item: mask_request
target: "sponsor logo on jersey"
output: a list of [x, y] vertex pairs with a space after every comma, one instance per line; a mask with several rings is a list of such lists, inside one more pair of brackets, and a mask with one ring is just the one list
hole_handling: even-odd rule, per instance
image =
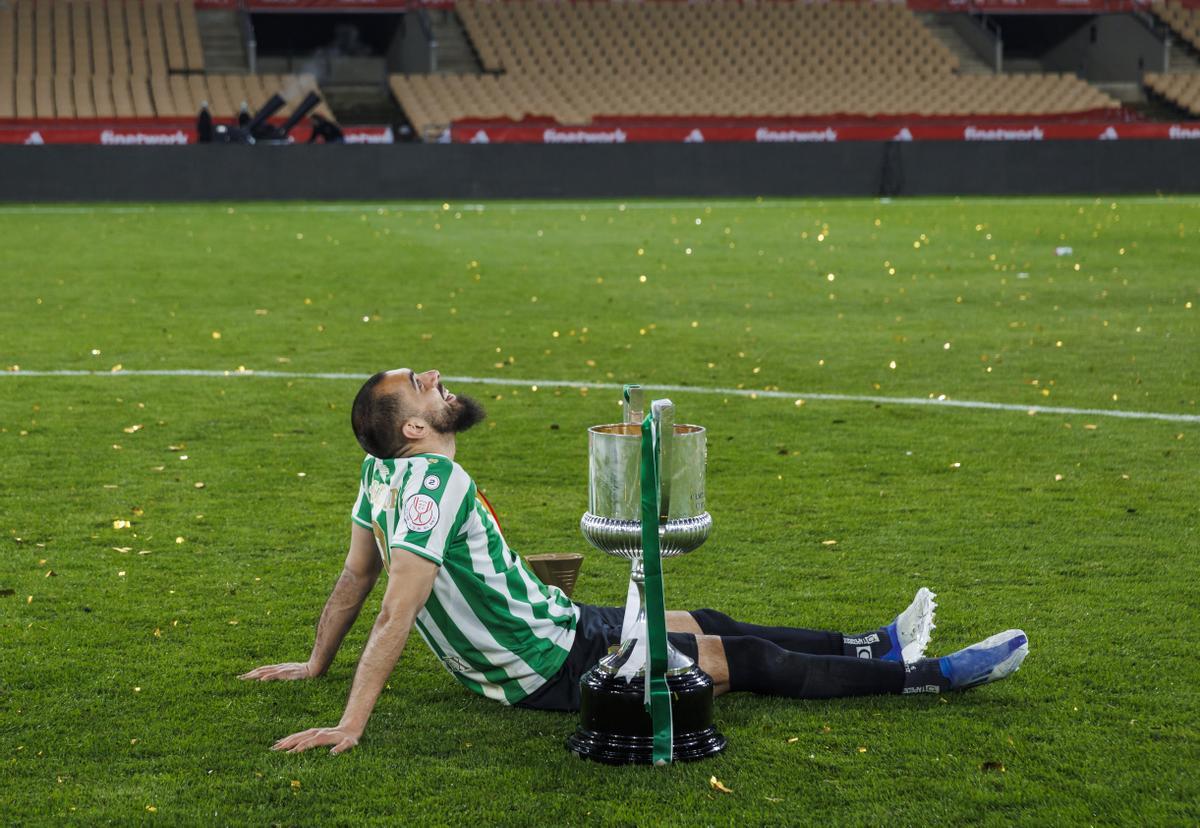
[[860, 646], [856, 648], [856, 657], [866, 659], [872, 658], [872, 651], [870, 646]]
[[428, 475], [423, 482], [423, 488], [430, 490], [436, 490], [441, 484], [440, 478], [435, 475]]
[[437, 524], [440, 517], [439, 510], [436, 502], [428, 496], [423, 494], [416, 494], [405, 502], [403, 512], [403, 519], [406, 525], [411, 531], [421, 533], [431, 531]]

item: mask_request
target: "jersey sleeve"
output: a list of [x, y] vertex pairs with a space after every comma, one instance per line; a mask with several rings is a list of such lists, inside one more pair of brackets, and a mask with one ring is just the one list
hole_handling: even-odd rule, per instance
[[358, 494], [351, 513], [352, 522], [366, 529], [372, 529], [372, 506], [369, 496], [369, 483], [373, 459], [369, 456], [363, 461], [360, 471], [360, 482]]
[[414, 474], [402, 494], [398, 518], [389, 544], [391, 548], [402, 548], [441, 566], [450, 543], [461, 531], [468, 513], [467, 507], [474, 496], [474, 484], [470, 477], [461, 467], [449, 460], [442, 459], [432, 463], [419, 475]]

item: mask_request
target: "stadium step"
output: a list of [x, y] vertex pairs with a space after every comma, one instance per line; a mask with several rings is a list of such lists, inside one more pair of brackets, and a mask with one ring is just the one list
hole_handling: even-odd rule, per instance
[[1173, 73], [1200, 73], [1200, 61], [1197, 57], [1197, 51], [1188, 44], [1179, 40], [1177, 36], [1172, 38], [1169, 55], [1169, 71]]
[[250, 71], [238, 12], [218, 10], [197, 10], [197, 24], [204, 53], [206, 70], [213, 73], [245, 73]]
[[993, 74], [993, 66], [983, 60], [956, 29], [956, 25], [968, 24], [973, 25], [963, 13], [950, 13], [944, 14], [929, 12], [923, 12], [916, 14], [923, 25], [956, 56], [959, 62], [958, 74], [966, 75]]
[[389, 93], [380, 84], [368, 85], [327, 83], [322, 85], [321, 90], [327, 102], [342, 123], [389, 125], [397, 125], [405, 119], [403, 113]]
[[1130, 82], [1092, 82], [1092, 85], [1129, 107], [1140, 105], [1146, 103], [1146, 95], [1140, 82], [1134, 81]]
[[434, 10], [429, 13], [434, 35], [437, 44], [437, 74], [475, 74], [481, 72], [481, 66], [458, 17], [452, 10]]

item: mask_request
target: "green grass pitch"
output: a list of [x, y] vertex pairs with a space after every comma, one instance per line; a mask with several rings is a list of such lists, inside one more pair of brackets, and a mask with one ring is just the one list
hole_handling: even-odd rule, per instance
[[[654, 202], [0, 208], [0, 514], [0, 814], [6, 824], [887, 824], [1194, 824], [1200, 821], [1200, 671], [1197, 667], [1200, 423], [1072, 413], [947, 408], [805, 397], [812, 393], [924, 398], [1200, 415], [1200, 200], [1153, 199]], [[263, 662], [306, 659], [316, 618], [344, 558], [360, 453], [347, 423], [356, 380], [253, 377], [108, 376], [124, 368], [366, 373], [403, 364], [481, 380], [447, 385], [485, 401], [491, 419], [461, 440], [459, 459], [487, 492], [518, 552], [587, 551], [576, 599], [613, 604], [624, 599], [626, 565], [585, 547], [577, 522], [586, 507], [586, 427], [620, 418], [616, 392], [596, 385], [623, 381], [795, 393], [784, 398], [672, 391], [681, 418], [709, 428], [708, 504], [716, 530], [704, 548], [665, 565], [669, 606], [713, 606], [745, 620], [861, 631], [888, 621], [923, 584], [940, 594], [932, 654], [945, 654], [1001, 629], [1023, 626], [1032, 641], [1026, 666], [1012, 679], [956, 696], [807, 702], [734, 695], [717, 700], [716, 718], [730, 745], [720, 758], [662, 769], [606, 767], [573, 759], [562, 746], [575, 718], [505, 708], [463, 691], [414, 637], [357, 748], [345, 756], [272, 754], [273, 740], [305, 727], [336, 724], [381, 591], [373, 595], [327, 678], [299, 683], [245, 684], [234, 676]], [[104, 376], [23, 377], [13, 370], [85, 369]], [[578, 381], [583, 387], [532, 387], [536, 380]]]

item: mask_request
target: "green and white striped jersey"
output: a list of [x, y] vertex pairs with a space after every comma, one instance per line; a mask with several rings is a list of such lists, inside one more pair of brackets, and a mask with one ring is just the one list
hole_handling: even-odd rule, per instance
[[401, 549], [432, 561], [440, 567], [429, 598], [416, 617], [416, 628], [434, 653], [462, 684], [480, 694], [511, 705], [527, 697], [560, 669], [573, 643], [579, 610], [559, 588], [542, 584], [505, 542], [499, 526], [486, 504], [478, 496], [475, 483], [460, 465], [443, 455], [423, 454], [405, 458], [381, 459], [369, 456], [362, 463], [359, 493], [351, 516], [354, 522], [372, 531], [386, 566], [390, 564], [394, 550]]

